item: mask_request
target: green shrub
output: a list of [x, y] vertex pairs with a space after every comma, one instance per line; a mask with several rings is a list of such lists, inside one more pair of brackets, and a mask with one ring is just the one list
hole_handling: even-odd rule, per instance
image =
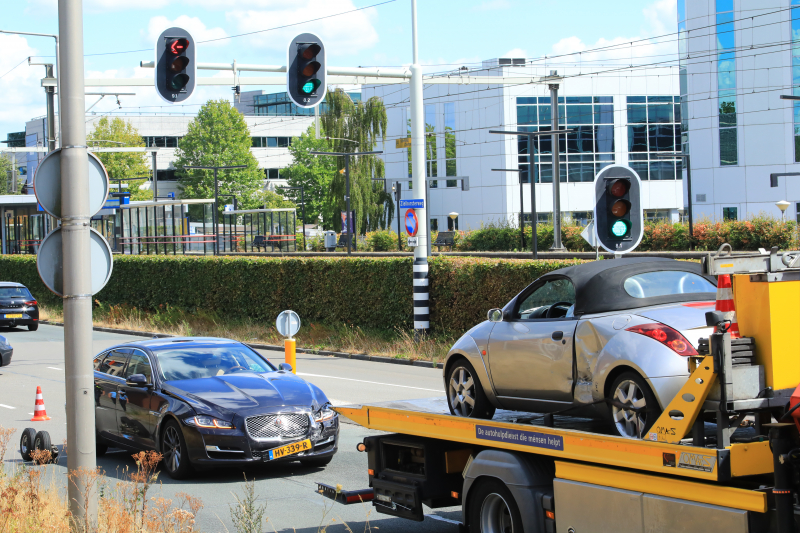
[[396, 232], [389, 230], [379, 230], [367, 233], [366, 238], [371, 251], [382, 252], [397, 251], [398, 247], [398, 237]]
[[[412, 279], [412, 258], [309, 257], [305, 258], [115, 256], [113, 273], [108, 285], [94, 298], [103, 305], [126, 304], [146, 311], [172, 307], [193, 312], [211, 311], [220, 316], [235, 318], [248, 317], [271, 324], [282, 310], [293, 309], [306, 321], [379, 328], [389, 331], [413, 328]], [[554, 269], [575, 264], [580, 261], [539, 261], [444, 257], [431, 258], [430, 269], [432, 326], [441, 331], [462, 332], [484, 319], [489, 308], [500, 306], [539, 276]], [[0, 256], [0, 268], [4, 280], [21, 282], [30, 288], [35, 297], [45, 303], [58, 304], [61, 300], [46, 289], [39, 279], [34, 256]]]

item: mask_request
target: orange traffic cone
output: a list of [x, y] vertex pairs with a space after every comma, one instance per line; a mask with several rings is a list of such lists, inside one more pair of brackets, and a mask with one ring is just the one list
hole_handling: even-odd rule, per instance
[[30, 421], [46, 421], [52, 419], [47, 415], [42, 394], [41, 386], [37, 386], [35, 403], [34, 412], [34, 416]]
[[732, 338], [741, 338], [738, 324], [733, 297], [732, 283], [730, 275], [719, 275], [717, 289], [715, 310], [723, 313], [725, 319], [730, 321], [730, 326], [729, 331]]

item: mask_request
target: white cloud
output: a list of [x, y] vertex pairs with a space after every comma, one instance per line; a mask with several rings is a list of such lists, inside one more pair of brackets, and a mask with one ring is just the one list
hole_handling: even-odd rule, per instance
[[40, 80], [44, 77], [45, 71], [43, 66], [29, 66], [26, 61], [27, 57], [38, 55], [38, 50], [30, 46], [24, 36], [0, 34], [0, 48], [3, 52], [0, 57], [0, 92], [3, 96], [3, 105], [0, 105], [0, 137], [5, 138], [4, 133], [21, 131], [25, 129], [25, 122], [36, 116], [41, 116], [45, 114], [45, 94], [40, 84]]
[[[191, 17], [182, 15], [171, 21], [166, 16], [156, 16], [151, 18], [149, 22], [146, 36], [144, 36], [148, 45], [152, 46], [161, 33], [165, 30], [171, 27], [179, 27], [188, 31], [196, 41], [203, 41], [222, 38], [228, 35], [222, 27], [209, 28], [197, 17]], [[216, 44], [220, 45], [227, 44], [226, 41], [216, 41], [208, 44], [212, 45]]]
[[[321, 37], [330, 56], [339, 56], [353, 54], [376, 45], [379, 39], [373, 22], [377, 16], [377, 11], [373, 8], [333, 17], [330, 16], [356, 9], [352, 0], [296, 0], [289, 5], [285, 2], [276, 2], [272, 0], [244, 0], [244, 6], [252, 6], [252, 9], [241, 9], [237, 2], [237, 8], [226, 13], [227, 20], [236, 25], [238, 32], [245, 33], [283, 26], [305, 21], [311, 18], [323, 18], [317, 21], [291, 26], [247, 37], [253, 45], [276, 51], [285, 51], [290, 40], [298, 34], [304, 32], [311, 32]], [[265, 9], [255, 9], [262, 4]]]
[[507, 9], [511, 7], [511, 3], [507, 0], [488, 0], [472, 8], [473, 11], [489, 11], [496, 10]]
[[[85, 0], [83, 4], [84, 12], [89, 13], [96, 13], [125, 10], [134, 9], [160, 9], [165, 7], [175, 0]], [[27, 0], [26, 14], [39, 16], [48, 15], [57, 16], [58, 5], [56, 0]]]
[[500, 56], [506, 58], [527, 58], [528, 56], [527, 51], [523, 49], [519, 48], [515, 48]]

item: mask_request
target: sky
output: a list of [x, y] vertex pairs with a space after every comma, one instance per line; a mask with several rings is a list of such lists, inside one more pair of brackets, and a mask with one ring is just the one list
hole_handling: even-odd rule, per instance
[[[197, 59], [205, 62], [285, 65], [288, 43], [298, 33], [311, 32], [323, 38], [330, 66], [400, 67], [411, 63], [411, 0], [83, 0], [85, 69], [87, 78], [152, 78], [154, 70], [139, 68], [139, 62], [153, 60], [155, 39], [166, 27], [178, 26], [189, 30], [198, 43]], [[531, 0], [417, 0], [420, 62], [430, 71], [440, 72], [479, 64], [482, 60], [500, 57], [536, 58], [579, 51], [672, 33], [677, 30], [676, 0], [553, 1]], [[45, 115], [45, 95], [40, 83], [45, 67], [27, 65], [29, 56], [40, 62], [52, 61], [54, 52], [53, 38], [0, 34], [0, 140], [5, 140], [8, 132], [24, 131], [25, 121]], [[170, 112], [193, 113], [209, 98], [231, 98], [230, 87], [198, 87], [185, 107], [165, 104], [150, 86], [120, 89], [137, 95], [120, 97], [119, 106], [113, 97], [106, 97], [91, 110], [98, 113], [123, 112]], [[53, 34], [58, 32], [57, 0], [4, 0], [0, 30]], [[642, 57], [675, 52], [674, 40], [669, 42], [636, 47], [635, 55]], [[87, 108], [99, 98], [86, 96]], [[275, 86], [263, 88], [273, 93], [284, 89]], [[202, 71], [200, 76], [213, 76], [214, 71]]]

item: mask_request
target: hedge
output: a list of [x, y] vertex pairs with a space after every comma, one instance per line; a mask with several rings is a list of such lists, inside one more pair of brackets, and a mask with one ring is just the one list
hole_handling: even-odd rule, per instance
[[[279, 312], [285, 309], [294, 309], [304, 321], [348, 324], [389, 330], [412, 327], [412, 258], [255, 258], [147, 256], [115, 256], [113, 272], [109, 284], [94, 298], [105, 304], [125, 304], [152, 311], [163, 304], [191, 311], [201, 309], [212, 311], [221, 316], [248, 317], [271, 325]], [[430, 260], [431, 306], [431, 326], [440, 331], [462, 332], [484, 319], [489, 308], [501, 306], [524, 287], [546, 272], [581, 262], [576, 260], [555, 261], [502, 260], [475, 258], [437, 257]], [[38, 276], [34, 256], [0, 255], [0, 279], [24, 283], [41, 302], [49, 304], [58, 304], [61, 300], [45, 288]]]

